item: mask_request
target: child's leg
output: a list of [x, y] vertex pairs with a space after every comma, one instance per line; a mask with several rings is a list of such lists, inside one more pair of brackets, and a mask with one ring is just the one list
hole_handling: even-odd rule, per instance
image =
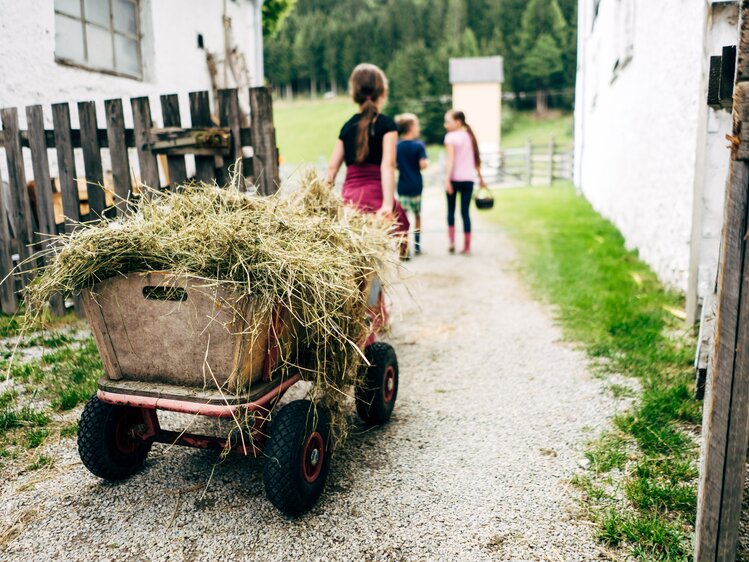
[[470, 207], [472, 196], [473, 186], [473, 182], [467, 182], [463, 184], [461, 191], [461, 213], [464, 230], [464, 246], [463, 253], [466, 254], [470, 253], [471, 235], [471, 230]]
[[414, 221], [415, 225], [414, 236], [414, 241], [415, 245], [414, 249], [417, 254], [421, 253], [421, 241], [420, 237], [421, 233], [421, 218], [420, 214], [415, 214]]
[[451, 194], [447, 193], [448, 213], [447, 217], [449, 238], [449, 247], [450, 251], [454, 251], [455, 243], [455, 216], [457, 192], [457, 188], [455, 182], [453, 182], [453, 193]]

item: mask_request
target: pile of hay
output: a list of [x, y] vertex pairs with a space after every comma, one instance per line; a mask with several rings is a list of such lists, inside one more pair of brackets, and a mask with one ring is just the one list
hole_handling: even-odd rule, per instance
[[312, 174], [303, 179], [299, 189], [289, 194], [261, 197], [245, 193], [232, 186], [188, 185], [178, 192], [153, 193], [141, 200], [136, 211], [120, 219], [79, 226], [73, 234], [57, 237], [46, 251], [48, 264], [27, 288], [25, 298], [30, 321], [37, 318], [52, 295], [75, 293], [113, 275], [131, 272], [164, 271], [197, 276], [211, 283], [228, 283], [251, 295], [255, 313], [265, 316], [281, 303], [301, 330], [301, 346], [310, 350], [302, 364], [293, 364], [294, 358], [281, 351], [285, 369], [300, 368], [304, 379], [313, 382], [312, 399], [324, 402], [331, 411], [336, 436], [344, 435], [343, 415], [344, 389], [355, 383], [363, 357], [357, 346], [369, 331], [366, 316], [367, 296], [361, 289], [364, 280], [374, 272], [386, 279], [396, 256], [390, 225], [343, 205], [341, 199]]

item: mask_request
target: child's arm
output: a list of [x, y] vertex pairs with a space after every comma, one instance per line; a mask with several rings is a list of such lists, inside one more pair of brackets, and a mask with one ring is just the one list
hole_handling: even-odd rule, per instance
[[342, 140], [338, 139], [334, 148], [329, 162], [325, 181], [330, 184], [334, 184], [337, 175], [344, 160], [344, 146]]
[[454, 162], [455, 154], [455, 150], [453, 144], [445, 143], [447, 153], [446, 176], [446, 190], [448, 194], [452, 195], [454, 191], [450, 178], [451, 179]]
[[428, 161], [426, 158], [422, 158], [419, 162], [419, 168], [422, 170], [426, 169], [428, 165]]
[[424, 170], [428, 165], [428, 159], [427, 155], [426, 148], [423, 143], [420, 143], [420, 155], [419, 166], [420, 170]]
[[392, 213], [394, 206], [395, 184], [396, 155], [397, 149], [397, 132], [392, 131], [385, 134], [383, 138], [383, 153], [381, 165], [381, 177], [383, 193], [383, 201], [382, 206], [377, 212], [378, 215], [386, 215]]

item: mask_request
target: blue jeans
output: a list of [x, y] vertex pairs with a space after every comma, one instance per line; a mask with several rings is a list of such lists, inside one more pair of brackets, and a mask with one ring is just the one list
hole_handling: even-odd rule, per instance
[[455, 223], [455, 216], [457, 197], [460, 193], [460, 210], [465, 234], [471, 232], [470, 207], [472, 196], [473, 187], [474, 183], [470, 181], [451, 181], [453, 189], [453, 195], [447, 194], [448, 210], [448, 226], [454, 227]]

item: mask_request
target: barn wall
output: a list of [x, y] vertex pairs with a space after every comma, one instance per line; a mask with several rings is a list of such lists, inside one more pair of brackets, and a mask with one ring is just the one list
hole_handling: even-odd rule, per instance
[[[224, 39], [222, 17], [224, 0], [140, 0], [144, 80], [118, 77], [65, 65], [55, 62], [54, 0], [0, 0], [0, 74], [3, 78], [0, 90], [0, 107], [22, 106], [37, 103], [47, 104], [61, 101], [102, 100], [115, 97], [177, 93], [210, 89], [211, 83], [206, 62], [206, 51], [198, 48], [196, 35], [203, 34], [205, 48], [223, 59]], [[231, 0], [226, 2], [228, 14], [232, 21], [234, 40], [245, 56], [253, 86], [263, 84], [262, 41], [258, 40], [260, 29], [259, 11], [254, 0]], [[219, 65], [219, 85], [223, 86], [223, 70]], [[229, 87], [236, 86], [230, 74]], [[155, 97], [151, 105], [159, 106]], [[78, 117], [73, 110], [73, 120]]]
[[[102, 100], [115, 98], [140, 96], [151, 95], [151, 108], [157, 126], [162, 121], [158, 94], [179, 93], [183, 124], [189, 125], [188, 91], [211, 90], [211, 82], [206, 59], [206, 50], [214, 53], [223, 61], [224, 39], [223, 12], [224, 0], [140, 0], [141, 44], [143, 71], [143, 80], [115, 76], [62, 64], [55, 61], [55, 35], [54, 0], [0, 0], [0, 107], [21, 107], [38, 103], [44, 105], [46, 123], [50, 128], [52, 122], [49, 104], [64, 101]], [[261, 0], [227, 0], [227, 14], [231, 18], [234, 42], [245, 57], [250, 77], [250, 86], [262, 85], [264, 80], [260, 10]], [[0, 150], [0, 175], [7, 181], [7, 168], [4, 155]], [[240, 102], [245, 112], [249, 111], [248, 93], [240, 90]], [[71, 103], [71, 119], [74, 127], [78, 125], [77, 106]], [[105, 122], [103, 102], [97, 105], [100, 128]], [[55, 151], [49, 151], [52, 174], [56, 173]], [[83, 164], [81, 150], [76, 150], [77, 169], [82, 169]], [[218, 85], [223, 88], [223, 67], [219, 62]], [[26, 149], [27, 177], [32, 179], [29, 155]], [[125, 107], [126, 126], [132, 126], [130, 110]], [[137, 176], [137, 159], [133, 151], [130, 161]], [[205, 49], [198, 48], [198, 33], [203, 35]], [[227, 87], [237, 86], [229, 71]], [[21, 126], [25, 128], [25, 114], [22, 109], [19, 114]], [[193, 170], [192, 158], [188, 157], [188, 172]], [[104, 157], [105, 173], [109, 163], [106, 152]]]
[[[596, 209], [619, 228], [630, 248], [637, 248], [640, 255], [667, 285], [685, 292], [688, 287], [695, 187], [699, 167], [698, 156], [707, 144], [709, 155], [705, 161], [705, 204], [709, 212], [703, 213], [705, 234], [713, 240], [715, 221], [725, 175], [723, 140], [727, 123], [723, 115], [710, 114], [709, 135], [700, 135], [701, 119], [705, 119], [706, 25], [709, 3], [703, 0], [601, 0], [597, 17], [593, 13], [594, 0], [580, 0], [578, 74], [576, 109], [576, 185]], [[718, 249], [706, 246], [703, 261], [713, 263]]]

